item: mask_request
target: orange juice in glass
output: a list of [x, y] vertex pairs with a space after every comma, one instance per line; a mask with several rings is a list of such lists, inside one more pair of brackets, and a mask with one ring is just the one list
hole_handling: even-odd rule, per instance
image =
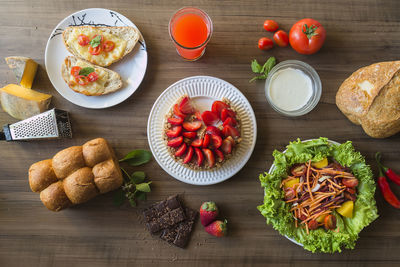
[[185, 59], [190, 61], [194, 61], [200, 58], [204, 54], [206, 46], [212, 35], [213, 27], [210, 17], [203, 11], [199, 9], [191, 7], [184, 7], [175, 13], [170, 20], [169, 25], [169, 33], [172, 40], [174, 41], [178, 54]]

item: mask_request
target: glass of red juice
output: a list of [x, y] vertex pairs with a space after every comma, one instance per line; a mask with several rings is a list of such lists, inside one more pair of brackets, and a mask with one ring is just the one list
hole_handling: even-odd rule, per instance
[[200, 58], [204, 54], [206, 46], [211, 37], [213, 30], [212, 22], [209, 16], [203, 11], [197, 8], [191, 7], [185, 7], [178, 10], [171, 18], [169, 24], [169, 33], [171, 38], [174, 42], [178, 53], [181, 57], [189, 61], [194, 61]]

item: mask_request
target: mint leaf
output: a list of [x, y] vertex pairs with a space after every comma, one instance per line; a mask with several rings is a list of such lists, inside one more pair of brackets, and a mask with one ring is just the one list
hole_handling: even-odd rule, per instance
[[132, 180], [131, 176], [130, 176], [124, 168], [120, 167], [120, 168], [125, 175], [128, 179], [128, 180], [124, 178], [125, 181]]
[[256, 76], [252, 78], [249, 82], [254, 82], [252, 81], [266, 79], [267, 77], [267, 75], [263, 74], [262, 75]]
[[263, 73], [267, 76], [271, 70], [276, 64], [276, 60], [275, 57], [270, 57], [263, 66], [261, 72], [262, 73]]
[[251, 68], [254, 73], [262, 73], [262, 66], [258, 63], [256, 59], [254, 59], [251, 63]]
[[130, 178], [133, 183], [138, 184], [142, 183], [144, 181], [145, 177], [146, 177], [144, 172], [142, 171], [137, 171], [133, 173]]
[[150, 184], [152, 183], [150, 182], [146, 183], [137, 184], [136, 187], [137, 190], [142, 192], [146, 192], [146, 193], [151, 191]]
[[86, 67], [82, 68], [79, 72], [79, 75], [87, 76], [91, 73], [95, 71], [93, 67]]
[[129, 198], [129, 202], [132, 207], [136, 207], [136, 203], [134, 198], [130, 199]]
[[102, 37], [101, 35], [98, 35], [90, 41], [90, 46], [94, 48], [95, 48], [101, 44], [101, 38], [102, 40], [101, 36]]
[[113, 201], [114, 205], [119, 206], [121, 206], [124, 202], [126, 198], [125, 196], [125, 192], [121, 189], [117, 190], [113, 197]]
[[138, 200], [142, 200], [142, 201], [146, 200], [146, 193], [144, 192], [139, 191], [138, 193], [137, 191], [136, 198]]
[[125, 161], [129, 164], [133, 166], [138, 166], [146, 163], [149, 162], [152, 156], [151, 152], [146, 150], [134, 150], [130, 152], [122, 159], [118, 161], [122, 162]]

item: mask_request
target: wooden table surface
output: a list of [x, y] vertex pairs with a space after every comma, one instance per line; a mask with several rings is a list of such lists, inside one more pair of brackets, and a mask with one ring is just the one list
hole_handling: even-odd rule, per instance
[[[10, 1], [0, 0], [0, 58], [13, 55], [21, 55], [33, 58], [41, 65], [32, 88], [54, 95], [53, 106], [70, 112], [74, 135], [73, 139], [22, 143], [12, 142], [0, 142], [0, 266], [156, 266], [175, 265], [179, 266], [234, 265], [242, 266], [265, 265], [305, 265], [309, 266], [336, 265], [400, 265], [400, 213], [385, 203], [378, 189], [376, 196], [380, 217], [361, 233], [355, 249], [333, 254], [313, 254], [292, 243], [268, 226], [255, 207], [263, 201], [263, 192], [257, 176], [270, 167], [273, 149], [282, 150], [288, 142], [297, 138], [306, 139], [322, 136], [341, 142], [351, 139], [377, 173], [373, 155], [378, 150], [384, 153], [385, 163], [400, 172], [399, 162], [400, 134], [383, 140], [373, 139], [364, 134], [361, 128], [350, 123], [335, 106], [335, 94], [342, 81], [358, 68], [376, 62], [400, 59], [400, 2], [396, 0], [388, 1], [343, 0], [327, 1], [221, 1], [206, 0], [194, 1], [110, 1], [100, 0], [74, 1]], [[177, 181], [162, 170], [154, 160], [146, 165], [131, 170], [144, 170], [153, 182], [148, 199], [136, 208], [127, 206], [115, 207], [112, 202], [113, 193], [102, 195], [87, 203], [58, 213], [50, 212], [42, 204], [37, 194], [30, 191], [26, 172], [32, 163], [53, 156], [57, 151], [72, 145], [80, 145], [94, 137], [103, 137], [109, 140], [120, 157], [132, 149], [148, 148], [146, 131], [148, 115], [155, 100], [171, 84], [183, 78], [194, 75], [210, 75], [226, 80], [241, 90], [251, 103], [257, 118], [258, 132], [257, 144], [250, 160], [238, 174], [223, 183], [210, 186], [193, 186]], [[121, 13], [133, 21], [139, 28], [147, 42], [149, 56], [147, 73], [138, 91], [123, 103], [111, 108], [100, 110], [85, 109], [68, 102], [53, 87], [45, 71], [44, 54], [47, 40], [54, 27], [69, 14], [90, 7], [108, 8]], [[280, 116], [267, 104], [263, 90], [264, 82], [248, 83], [251, 76], [250, 61], [255, 58], [263, 62], [270, 56], [275, 56], [278, 61], [297, 59], [307, 62], [317, 70], [322, 81], [322, 97], [317, 107], [310, 114], [294, 119]], [[229, 220], [229, 237], [218, 239], [206, 234], [198, 220], [188, 248], [183, 250], [169, 245], [152, 236], [145, 230], [141, 213], [143, 208], [170, 195], [179, 193], [189, 206], [197, 209], [203, 201], [212, 200], [217, 202], [224, 216]], [[214, 33], [203, 58], [196, 62], [185, 62], [176, 53], [168, 34], [168, 21], [175, 10], [188, 5], [199, 7], [210, 15], [214, 24]], [[326, 29], [327, 37], [324, 47], [316, 55], [304, 56], [289, 48], [275, 48], [267, 52], [260, 51], [257, 47], [258, 38], [271, 35], [262, 29], [263, 20], [270, 18], [277, 20], [284, 30], [288, 31], [293, 23], [305, 17], [311, 17], [320, 21]], [[0, 66], [0, 86], [15, 82], [15, 77], [2, 60]], [[17, 121], [1, 110], [0, 125]], [[395, 187], [395, 192], [400, 196], [400, 189]]]

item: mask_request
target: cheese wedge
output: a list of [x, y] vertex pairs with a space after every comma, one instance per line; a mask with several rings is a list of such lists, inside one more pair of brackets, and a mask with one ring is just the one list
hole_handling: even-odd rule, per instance
[[21, 84], [23, 87], [28, 88], [32, 88], [32, 84], [35, 77], [37, 71], [38, 65], [35, 61], [27, 57], [13, 56], [14, 57], [9, 57], [5, 58], [6, 61], [8, 65], [13, 71], [17, 79], [17, 82]]
[[13, 84], [9, 84], [2, 88], [0, 88], [0, 97], [1, 103], [3, 110], [13, 117], [22, 120], [41, 113], [47, 110], [51, 101], [52, 95], [45, 94]]

